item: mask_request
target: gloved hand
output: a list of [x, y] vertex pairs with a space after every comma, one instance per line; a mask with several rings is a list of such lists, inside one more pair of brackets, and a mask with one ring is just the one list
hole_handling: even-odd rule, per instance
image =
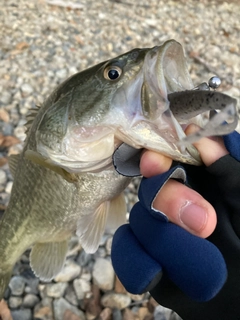
[[240, 163], [234, 159], [240, 160], [239, 135], [235, 132], [224, 139], [228, 150], [231, 154], [223, 157], [208, 167], [199, 167], [185, 166], [189, 184], [214, 206], [218, 215], [217, 228], [208, 240], [200, 238], [167, 221], [167, 217], [153, 209], [152, 204], [156, 195], [168, 178], [181, 179], [184, 183], [184, 169], [180, 167], [173, 168], [165, 174], [151, 178], [142, 180], [139, 192], [139, 201], [132, 210], [130, 216], [130, 223], [119, 228], [114, 236], [112, 250], [112, 257], [113, 265], [118, 276], [128, 291], [135, 293], [141, 293], [149, 290], [155, 299], [161, 304], [176, 311], [185, 320], [196, 319], [240, 319], [240, 308], [239, 304], [240, 292], [240, 244], [239, 240], [240, 230], [239, 216], [240, 204], [240, 198], [239, 194], [240, 188]]

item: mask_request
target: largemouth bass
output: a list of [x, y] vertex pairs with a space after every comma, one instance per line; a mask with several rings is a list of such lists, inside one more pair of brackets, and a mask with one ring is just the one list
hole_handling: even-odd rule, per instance
[[169, 94], [194, 88], [188, 72], [182, 46], [172, 39], [160, 46], [148, 49], [135, 49], [116, 58], [104, 62], [72, 76], [59, 86], [40, 107], [31, 113], [27, 126], [27, 137], [21, 155], [10, 156], [9, 164], [14, 180], [10, 201], [0, 225], [0, 299], [2, 298], [11, 276], [13, 266], [24, 251], [32, 246], [30, 261], [34, 274], [44, 280], [52, 280], [61, 270], [65, 260], [69, 238], [76, 233], [84, 249], [90, 253], [95, 252], [106, 227], [116, 228], [125, 222], [126, 210], [123, 191], [132, 179], [118, 174], [113, 167], [112, 158], [115, 149], [124, 143], [136, 148], [145, 148], [166, 154], [176, 160], [196, 165], [202, 163], [193, 145], [185, 147], [178, 144], [181, 139], [186, 144], [184, 129], [189, 122], [199, 123], [203, 116], [196, 116], [213, 107], [202, 105], [197, 111], [192, 108], [191, 104], [179, 106], [173, 113], [169, 107]]

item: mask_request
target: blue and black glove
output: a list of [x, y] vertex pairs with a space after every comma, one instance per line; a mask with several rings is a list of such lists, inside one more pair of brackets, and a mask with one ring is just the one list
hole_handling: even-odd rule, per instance
[[[112, 260], [114, 268], [120, 280], [128, 291], [136, 294], [149, 291], [158, 303], [174, 310], [185, 320], [206, 320], [227, 319], [240, 320], [240, 177], [240, 135], [235, 132], [224, 137], [225, 144], [230, 154], [221, 158], [209, 167], [179, 166], [173, 167], [167, 173], [147, 179], [143, 177], [139, 191], [139, 201], [130, 212], [129, 224], [121, 226], [114, 235], [112, 249]], [[185, 184], [187, 175], [187, 183], [213, 205], [217, 213], [218, 221], [217, 226], [213, 234], [207, 239], [200, 238], [189, 233], [180, 227], [168, 221], [167, 216], [151, 207], [154, 199], [168, 179], [177, 179]]]

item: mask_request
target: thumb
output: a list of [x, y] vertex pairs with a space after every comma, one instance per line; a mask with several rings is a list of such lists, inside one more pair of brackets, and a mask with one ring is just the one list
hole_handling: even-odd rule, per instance
[[[196, 147], [199, 152], [202, 159], [202, 160], [206, 166], [209, 166], [220, 158], [228, 154], [229, 154], [224, 144], [222, 137], [216, 136], [213, 137], [203, 138], [193, 144]], [[199, 130], [199, 128], [201, 128], [194, 124], [190, 124], [186, 129], [185, 131], [186, 135], [188, 135], [193, 133]]]

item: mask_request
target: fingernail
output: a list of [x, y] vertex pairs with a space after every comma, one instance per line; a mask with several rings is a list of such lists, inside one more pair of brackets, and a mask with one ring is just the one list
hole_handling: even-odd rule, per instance
[[206, 224], [207, 220], [207, 211], [202, 207], [188, 201], [187, 201], [180, 211], [180, 219], [182, 223], [192, 230], [197, 232], [202, 230]]

